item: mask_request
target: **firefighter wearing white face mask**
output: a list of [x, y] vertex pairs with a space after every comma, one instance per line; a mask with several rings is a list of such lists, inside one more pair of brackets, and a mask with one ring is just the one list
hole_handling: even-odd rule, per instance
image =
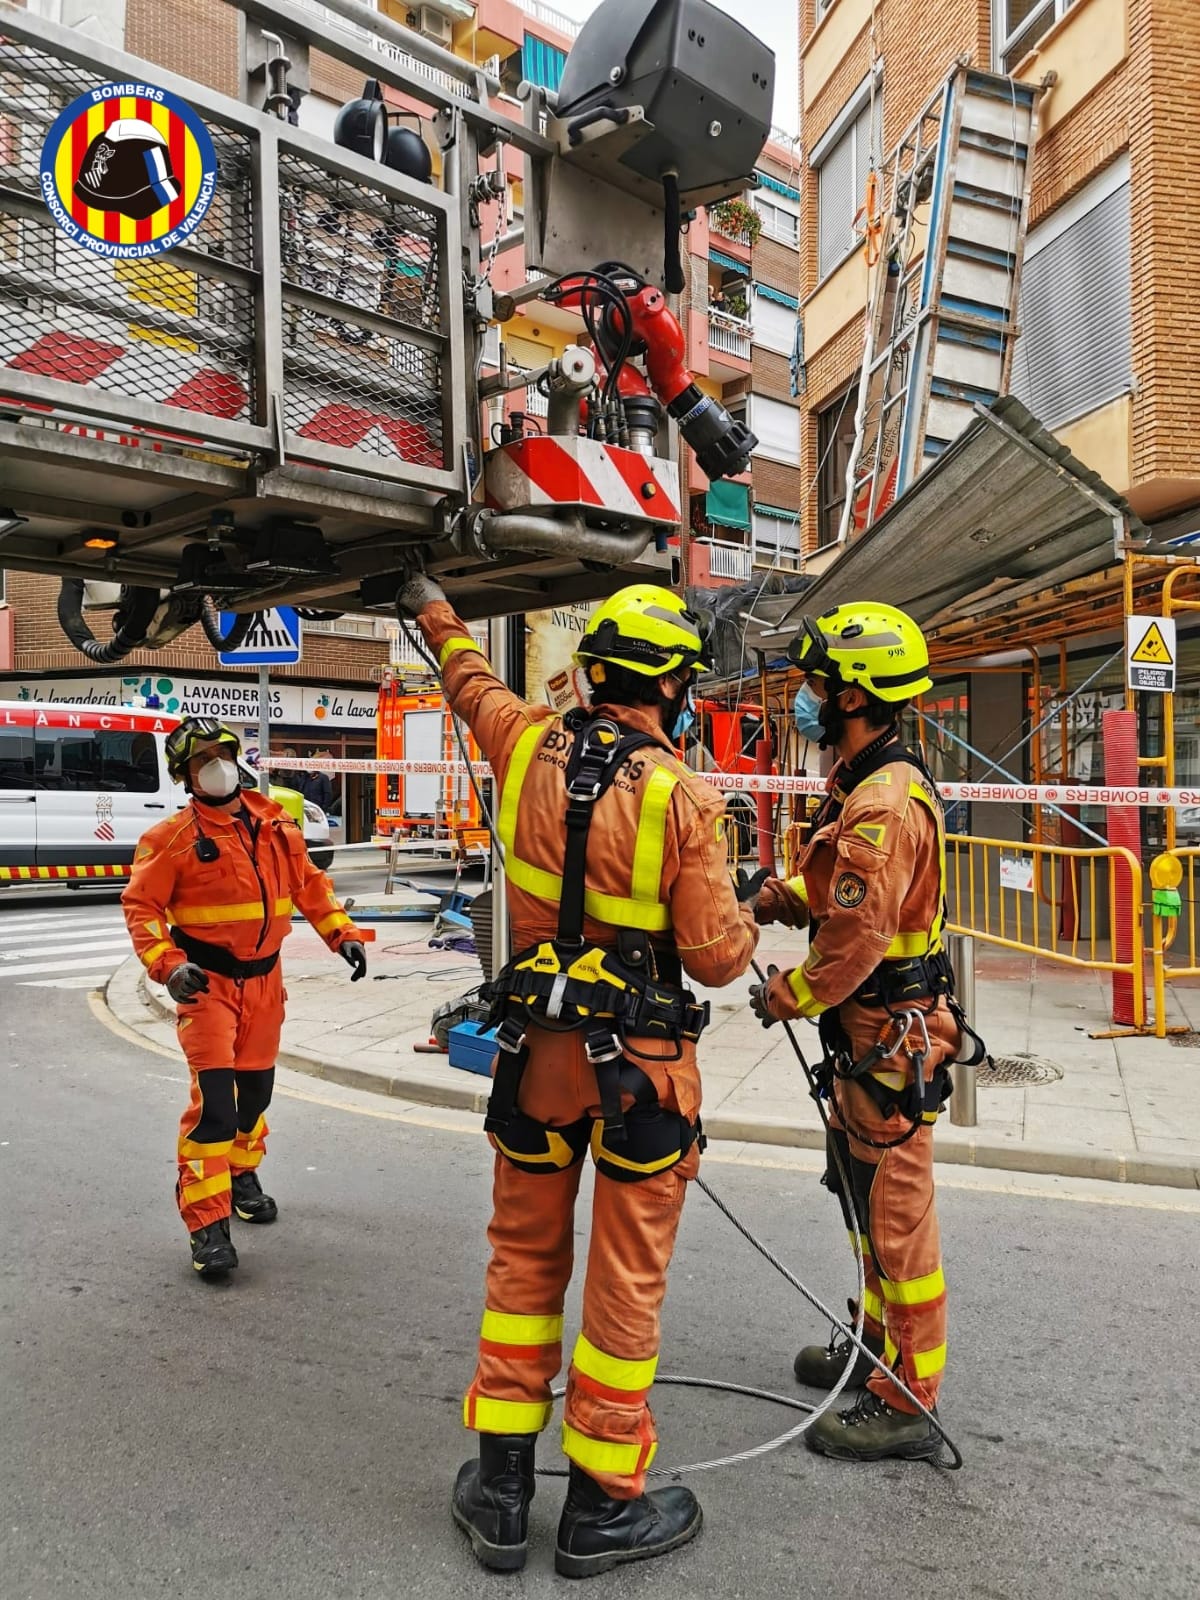
[[268, 1107], [284, 1009], [279, 952], [297, 906], [331, 949], [349, 961], [355, 982], [367, 969], [362, 935], [341, 907], [329, 879], [312, 865], [299, 830], [281, 805], [254, 790], [241, 790], [236, 760], [240, 745], [236, 735], [213, 718], [187, 718], [166, 740], [167, 771], [188, 789], [191, 799], [181, 812], [150, 829], [137, 845], [130, 883], [122, 898], [131, 939], [152, 980], [164, 983], [179, 1007], [178, 1035], [191, 1072], [191, 1100], [179, 1127], [177, 1201], [191, 1238], [192, 1265], [203, 1276], [222, 1274], [238, 1264], [229, 1233], [231, 1210], [247, 1222], [271, 1222], [278, 1215], [275, 1201], [263, 1192], [256, 1173], [265, 1151]]

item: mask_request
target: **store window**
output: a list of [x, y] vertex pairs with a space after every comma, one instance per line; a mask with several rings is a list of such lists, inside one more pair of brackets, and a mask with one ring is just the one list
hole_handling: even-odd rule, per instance
[[1071, 7], [1075, 0], [993, 0], [993, 57], [997, 71], [1010, 74], [1022, 59]]

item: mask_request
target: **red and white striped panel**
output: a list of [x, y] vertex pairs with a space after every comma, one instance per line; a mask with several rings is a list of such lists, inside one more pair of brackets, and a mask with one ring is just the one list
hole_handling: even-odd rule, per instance
[[491, 451], [486, 460], [485, 481], [488, 506], [503, 511], [545, 506], [599, 510], [648, 522], [674, 525], [679, 523], [677, 466], [668, 460], [578, 436], [535, 436]]

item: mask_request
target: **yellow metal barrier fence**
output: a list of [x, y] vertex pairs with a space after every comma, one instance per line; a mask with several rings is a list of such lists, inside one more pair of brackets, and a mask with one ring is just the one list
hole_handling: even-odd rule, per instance
[[[952, 834], [947, 839], [948, 928], [1001, 947], [1085, 969], [1127, 975], [1132, 985], [1134, 1027], [1145, 1026], [1145, 965], [1142, 866], [1134, 855], [1122, 847], [1077, 848]], [[1121, 906], [1129, 907], [1128, 956], [1118, 956], [1116, 913]], [[1048, 883], [1044, 896], [1037, 891]]]
[[[1181, 900], [1179, 916], [1169, 916], [1153, 912], [1151, 952], [1156, 1037], [1165, 1037], [1169, 1030], [1166, 1021], [1166, 983], [1182, 979], [1200, 978], [1197, 920], [1197, 867], [1200, 862], [1200, 848], [1176, 847], [1165, 852], [1153, 863], [1156, 869], [1164, 859], [1175, 861], [1180, 873], [1175, 880]], [[1182, 922], [1187, 944], [1168, 966], [1168, 957], [1174, 953]], [[1152, 868], [1152, 884], [1156, 876]]]

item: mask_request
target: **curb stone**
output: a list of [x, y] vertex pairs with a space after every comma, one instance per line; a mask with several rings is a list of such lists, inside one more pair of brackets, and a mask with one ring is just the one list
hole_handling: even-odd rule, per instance
[[[936, 1159], [939, 1163], [1193, 1190], [1200, 1189], [1200, 1164], [1134, 1151], [998, 1140], [947, 1124], [935, 1137]], [[342, 1086], [421, 1104], [485, 1113], [489, 1091], [470, 1082], [458, 1083], [443, 1074], [457, 1070], [425, 1071], [415, 1065], [393, 1074], [331, 1061], [301, 1049], [282, 1049], [277, 1060], [283, 1067]], [[714, 1140], [818, 1150], [824, 1148], [824, 1130], [777, 1116], [716, 1112], [704, 1117], [705, 1134]], [[118, 969], [105, 988], [105, 1004], [116, 1019], [137, 1033], [175, 1019], [175, 1011], [161, 986], [150, 984], [136, 958], [131, 958]]]

